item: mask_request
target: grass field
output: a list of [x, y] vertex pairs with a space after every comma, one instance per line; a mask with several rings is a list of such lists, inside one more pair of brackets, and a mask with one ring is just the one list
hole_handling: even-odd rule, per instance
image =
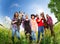
[[[41, 40], [41, 44], [60, 44], [60, 22], [54, 25], [54, 27], [55, 37], [52, 36], [51, 38], [50, 30], [48, 29], [47, 29], [45, 34], [44, 37], [44, 41]], [[12, 40], [11, 39], [11, 30], [5, 29], [7, 28], [0, 27], [0, 44], [13, 44]], [[29, 42], [30, 41], [26, 39], [24, 33], [25, 32], [20, 32], [21, 38], [19, 41], [16, 37], [16, 35], [14, 40], [15, 42], [15, 44], [30, 44]], [[37, 44], [36, 41], [33, 41], [31, 44]], [[19, 42], [19, 43], [16, 42], [20, 41]], [[37, 32], [36, 35], [37, 37]], [[42, 37], [41, 36], [41, 38], [42, 38]]]

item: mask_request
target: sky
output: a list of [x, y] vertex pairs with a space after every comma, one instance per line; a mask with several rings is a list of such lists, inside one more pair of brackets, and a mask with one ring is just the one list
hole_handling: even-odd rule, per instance
[[51, 16], [54, 22], [54, 24], [57, 20], [53, 13], [51, 13], [49, 8], [48, 7], [48, 3], [51, 1], [49, 0], [0, 0], [0, 23], [4, 21], [1, 20], [5, 19], [3, 18], [7, 16], [7, 20], [8, 18], [9, 20], [13, 18], [14, 12], [18, 11], [16, 12], [22, 11], [29, 15], [29, 18], [31, 14], [41, 14], [39, 13], [44, 12], [45, 15], [48, 14]]

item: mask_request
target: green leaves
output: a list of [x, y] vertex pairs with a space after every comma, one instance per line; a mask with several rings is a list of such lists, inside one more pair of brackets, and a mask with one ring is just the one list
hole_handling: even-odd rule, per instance
[[60, 21], [59, 17], [60, 17], [58, 14], [60, 13], [60, 0], [50, 0], [50, 3], [48, 4], [48, 8], [50, 8], [51, 12], [55, 14], [55, 17], [57, 15], [58, 22], [59, 21]]
[[[46, 33], [44, 33], [44, 40], [41, 40], [40, 43], [43, 44], [60, 44], [60, 22], [58, 23], [54, 26], [55, 37], [51, 36], [50, 30], [48, 29], [47, 28]], [[0, 28], [0, 44], [13, 44], [12, 41], [11, 36], [12, 38], [11, 34], [12, 36], [11, 30]], [[14, 40], [15, 44], [30, 44], [30, 43], [28, 39], [26, 39], [24, 32], [21, 32], [20, 35], [21, 36], [19, 41], [16, 37], [16, 35]], [[35, 43], [37, 44], [36, 41], [33, 41], [32, 44], [36, 44]], [[37, 34], [37, 36], [38, 36], [38, 35]], [[41, 37], [42, 39], [42, 36]]]

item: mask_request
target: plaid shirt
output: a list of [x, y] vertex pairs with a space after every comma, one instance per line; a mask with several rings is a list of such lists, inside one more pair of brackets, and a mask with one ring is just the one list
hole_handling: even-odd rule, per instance
[[47, 18], [47, 22], [49, 25], [53, 25], [53, 21], [51, 17], [49, 17]]
[[[13, 29], [14, 28], [17, 28], [17, 24], [13, 23], [15, 24], [12, 24]], [[14, 18], [13, 17], [12, 22], [16, 21], [18, 20]]]

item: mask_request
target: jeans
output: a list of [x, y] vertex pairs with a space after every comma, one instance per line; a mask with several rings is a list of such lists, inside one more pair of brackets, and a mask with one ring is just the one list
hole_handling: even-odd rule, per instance
[[18, 28], [12, 28], [12, 36], [13, 38], [16, 33], [17, 38], [20, 39], [20, 34], [18, 30]]
[[32, 36], [32, 40], [36, 40], [36, 35], [34, 31], [32, 31], [31, 36]]
[[39, 26], [38, 29], [38, 40], [40, 40], [40, 33], [42, 33], [42, 37], [44, 37], [44, 26]]
[[50, 28], [51, 34], [51, 36], [55, 36], [54, 30], [53, 29], [53, 25], [48, 25], [48, 28]]

